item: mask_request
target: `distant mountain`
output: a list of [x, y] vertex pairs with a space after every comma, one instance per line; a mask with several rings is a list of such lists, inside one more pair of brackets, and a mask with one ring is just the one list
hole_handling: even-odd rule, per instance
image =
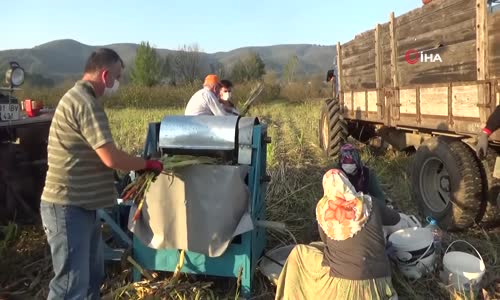
[[[80, 76], [87, 58], [97, 46], [89, 46], [74, 40], [67, 39], [53, 41], [28, 49], [17, 49], [0, 51], [0, 72], [6, 69], [9, 61], [17, 61], [27, 72], [40, 74], [57, 82], [67, 79], [73, 79]], [[290, 45], [280, 45], [260, 47], [250, 47], [240, 48], [227, 52], [219, 52], [212, 54], [202, 53], [202, 69], [209, 73], [209, 65], [218, 61], [222, 63], [229, 69], [243, 56], [251, 51], [258, 52], [266, 65], [266, 71], [281, 74], [284, 67], [292, 55], [296, 55], [299, 61], [297, 72], [297, 76], [323, 75], [332, 64], [335, 53], [335, 47], [304, 44], [294, 44]], [[104, 45], [118, 52], [124, 61], [126, 66], [132, 66], [138, 44], [126, 43]], [[157, 49], [160, 55], [164, 56], [176, 50]]]

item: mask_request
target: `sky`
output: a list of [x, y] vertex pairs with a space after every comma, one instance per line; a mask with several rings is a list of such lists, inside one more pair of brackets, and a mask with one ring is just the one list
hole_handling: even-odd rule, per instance
[[176, 49], [185, 44], [197, 43], [202, 51], [209, 53], [225, 51], [248, 46], [266, 46], [280, 44], [303, 44], [332, 45], [349, 41], [357, 34], [374, 28], [377, 23], [387, 23], [392, 11], [398, 16], [423, 5], [421, 0], [321, 0], [294, 1], [274, 0], [236, 0], [200, 1], [144, 0], [140, 1], [124, 0], [88, 0], [84, 1], [56, 0], [2, 0], [2, 33], [0, 37], [0, 50], [26, 48], [30, 48], [56, 39], [73, 39], [88, 45], [99, 46], [117, 43], [138, 43], [146, 41], [158, 48]]

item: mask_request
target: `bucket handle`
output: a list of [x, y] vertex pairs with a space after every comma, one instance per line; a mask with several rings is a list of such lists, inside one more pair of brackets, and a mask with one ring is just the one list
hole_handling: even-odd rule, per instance
[[416, 260], [410, 265], [417, 265], [422, 259], [429, 251], [433, 245], [433, 243], [430, 243], [428, 247], [424, 253]]
[[448, 246], [445, 252], [445, 254], [448, 253], [448, 252], [452, 245], [458, 242], [461, 242], [466, 244], [472, 248], [476, 253], [479, 257], [483, 264], [484, 266], [484, 261], [478, 250], [471, 244], [468, 242], [464, 240], [455, 240]]

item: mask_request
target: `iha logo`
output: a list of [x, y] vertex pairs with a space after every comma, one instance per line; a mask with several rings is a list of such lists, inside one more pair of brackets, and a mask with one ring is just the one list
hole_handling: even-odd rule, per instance
[[414, 49], [410, 49], [406, 51], [405, 55], [405, 59], [408, 64], [415, 64], [418, 62], [428, 63], [429, 62], [442, 62], [442, 60], [439, 54], [425, 53], [423, 52], [425, 51], [418, 51]]

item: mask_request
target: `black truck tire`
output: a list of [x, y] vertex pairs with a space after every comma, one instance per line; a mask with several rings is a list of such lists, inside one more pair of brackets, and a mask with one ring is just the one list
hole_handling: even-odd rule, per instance
[[474, 224], [480, 212], [483, 198], [483, 182], [479, 163], [472, 149], [459, 140], [443, 137], [434, 137], [422, 143], [414, 156], [412, 178], [413, 196], [425, 218], [430, 216], [437, 221], [439, 226], [446, 230], [459, 230], [469, 227]]
[[498, 200], [499, 193], [500, 189], [500, 179], [493, 177], [493, 174], [495, 162], [498, 155], [498, 152], [490, 147], [488, 149], [486, 157], [481, 161], [484, 172], [483, 176], [484, 180], [482, 181], [487, 183], [487, 186], [485, 186], [485, 195], [484, 202], [485, 200], [484, 214], [481, 219], [481, 226], [486, 227], [495, 227], [500, 225], [500, 204]]
[[347, 124], [340, 112], [340, 105], [337, 99], [328, 99], [323, 104], [320, 115], [319, 130], [319, 140], [321, 149], [322, 149], [327, 157], [337, 157], [340, 151], [340, 147], [346, 142], [348, 134], [348, 129]]

